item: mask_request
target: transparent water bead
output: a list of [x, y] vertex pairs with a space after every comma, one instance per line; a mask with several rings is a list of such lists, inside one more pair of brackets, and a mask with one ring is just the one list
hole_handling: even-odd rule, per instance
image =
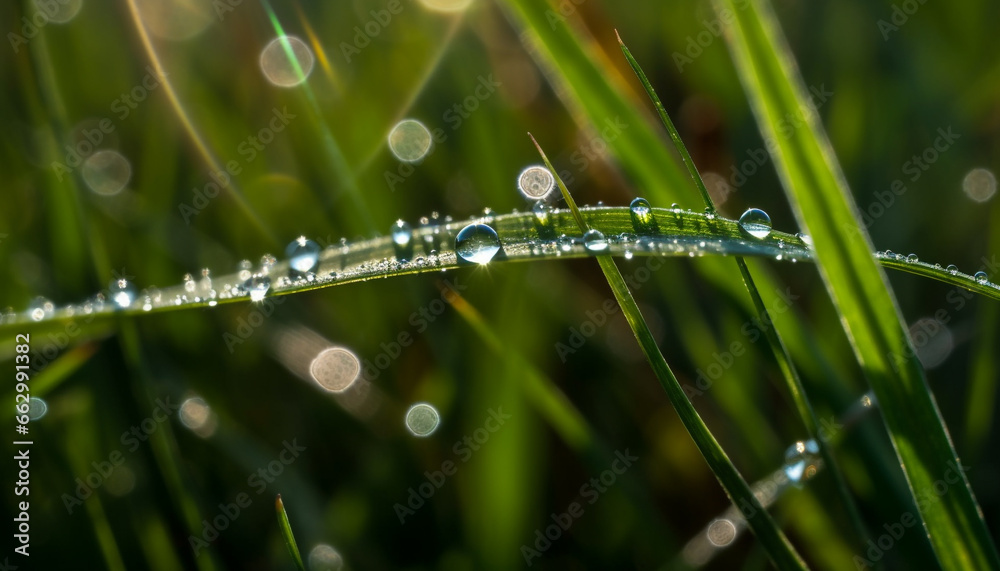
[[288, 88], [296, 86], [306, 81], [312, 70], [315, 62], [315, 57], [312, 51], [305, 42], [295, 36], [279, 36], [268, 43], [262, 51], [260, 57], [260, 67], [267, 80], [276, 86]]
[[805, 244], [810, 247], [814, 246], [812, 238], [808, 235], [803, 233], [797, 233], [796, 236]]
[[544, 166], [536, 165], [528, 167], [522, 171], [518, 177], [517, 185], [520, 192], [529, 199], [535, 200], [544, 199], [555, 187], [555, 179], [551, 172]]
[[259, 302], [263, 300], [271, 286], [271, 280], [269, 276], [260, 274], [254, 275], [245, 282], [244, 287], [248, 291], [252, 301]]
[[53, 315], [54, 311], [54, 304], [46, 298], [40, 296], [35, 298], [34, 298], [28, 307], [27, 312], [30, 318], [34, 321], [40, 321]]
[[946, 271], [951, 275], [956, 275], [960, 272], [957, 266], [953, 264], [951, 264], [946, 267]]
[[458, 255], [463, 261], [479, 264], [486, 264], [500, 251], [500, 243], [498, 235], [492, 227], [484, 224], [470, 224], [462, 229], [457, 235], [455, 248]]
[[748, 234], [755, 238], [760, 239], [766, 238], [771, 233], [772, 227], [772, 223], [767, 213], [762, 210], [754, 208], [750, 208], [742, 214], [738, 222], [741, 229]]
[[550, 219], [550, 211], [551, 209], [549, 205], [543, 201], [540, 200], [534, 204], [532, 210], [538, 223], [543, 226], [547, 226]]
[[414, 119], [404, 119], [395, 125], [388, 135], [388, 143], [390, 150], [398, 160], [409, 163], [416, 163], [424, 159], [431, 149], [433, 141], [431, 133], [423, 123]]
[[425, 403], [416, 403], [407, 410], [405, 417], [405, 423], [407, 428], [414, 436], [425, 437], [433, 433], [438, 427], [440, 423], [440, 416], [437, 410], [429, 404]]
[[132, 303], [136, 295], [134, 286], [127, 280], [123, 278], [112, 280], [109, 285], [109, 291], [110, 297], [117, 307], [123, 309], [128, 308]]
[[238, 263], [238, 278], [243, 281], [247, 280], [251, 277], [252, 273], [252, 262], [249, 260], [244, 259]]
[[313, 271], [318, 263], [321, 248], [317, 242], [308, 239], [304, 236], [301, 236], [289, 243], [286, 249], [286, 257], [288, 258], [290, 268], [296, 272], [305, 273]]
[[584, 233], [583, 238], [584, 247], [591, 252], [601, 252], [607, 250], [609, 245], [607, 240], [603, 233], [595, 229], [591, 229]]
[[978, 271], [973, 276], [976, 282], [980, 284], [985, 284], [988, 282], [988, 278], [987, 274], [983, 271]]
[[630, 216], [633, 226], [637, 233], [646, 234], [654, 232], [653, 224], [654, 220], [650, 203], [645, 198], [637, 197], [630, 202]]
[[264, 274], [269, 274], [270, 271], [276, 263], [276, 258], [272, 255], [266, 252], [261, 258], [260, 264], [261, 268], [261, 272]]
[[196, 287], [196, 283], [191, 273], [187, 273], [182, 276], [182, 280], [183, 286], [186, 292], [191, 293], [195, 291]]
[[906, 262], [911, 263], [915, 263], [919, 261], [919, 257], [916, 254], [912, 253], [906, 257]]
[[409, 245], [412, 239], [412, 228], [408, 223], [400, 219], [393, 224], [391, 228], [391, 237], [395, 245], [404, 247]]
[[816, 462], [819, 451], [818, 444], [813, 440], [798, 441], [787, 449], [785, 455], [785, 463], [783, 469], [785, 475], [789, 478], [790, 482], [798, 486], [813, 476], [816, 471]]

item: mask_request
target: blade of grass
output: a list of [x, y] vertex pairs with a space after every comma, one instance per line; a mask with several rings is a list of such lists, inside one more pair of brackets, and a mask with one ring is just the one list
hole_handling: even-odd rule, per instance
[[297, 567], [300, 571], [305, 571], [305, 567], [301, 555], [297, 546], [291, 526], [280, 494], [276, 494], [275, 507], [280, 530], [290, 554]]
[[[727, 42], [763, 134], [778, 145], [772, 155], [785, 190], [800, 225], [813, 237], [820, 274], [838, 309], [852, 342], [852, 347], [881, 406], [882, 415], [914, 499], [933, 487], [951, 466], [959, 479], [938, 502], [917, 502], [918, 511], [940, 564], [945, 568], [1000, 569], [1000, 562], [968, 482], [959, 461], [900, 317], [897, 305], [885, 276], [871, 256], [873, 249], [864, 227], [859, 224], [858, 211], [815, 112], [808, 104], [804, 85], [769, 5], [759, 0], [737, 9], [733, 0], [716, 0], [716, 9], [727, 23]], [[777, 137], [778, 123], [789, 116], [803, 119], [800, 127]]]
[[[739, 507], [750, 527], [775, 564], [782, 569], [806, 569], [805, 563], [765, 509], [761, 507], [749, 485], [745, 481], [699, 415], [666, 362], [620, 272], [610, 256], [603, 254], [596, 256], [601, 268], [643, 352], [681, 420], [733, 504]], [[555, 177], [558, 185], [581, 230], [585, 231], [589, 229], [567, 188], [535, 139], [529, 134], [543, 161]]]
[[[818, 444], [821, 456], [833, 475], [835, 487], [842, 503], [846, 509], [857, 536], [856, 541], [860, 547], [868, 535], [859, 511], [827, 442], [819, 433], [819, 420], [803, 386], [799, 373], [776, 326], [764, 328], [764, 334], [785, 380], [789, 392], [811, 439]], [[616, 30], [616, 36], [624, 56], [635, 73], [653, 104], [681, 157], [683, 162], [700, 193], [709, 212], [715, 214], [717, 210], [709, 192], [684, 142], [647, 77]], [[761, 323], [774, 323], [763, 301], [744, 258], [736, 255], [735, 260]]]

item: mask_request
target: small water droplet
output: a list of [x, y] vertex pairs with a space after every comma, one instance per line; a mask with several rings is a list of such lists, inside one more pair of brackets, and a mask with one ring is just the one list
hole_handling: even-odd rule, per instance
[[39, 296], [32, 300], [32, 301], [29, 305], [27, 312], [30, 318], [34, 321], [40, 321], [53, 315], [54, 311], [54, 304], [50, 301], [43, 297]]
[[753, 237], [760, 239], [766, 238], [770, 233], [772, 229], [771, 221], [767, 213], [762, 210], [754, 208], [750, 208], [742, 214], [739, 220], [739, 225], [742, 230]]
[[238, 265], [238, 278], [242, 281], [246, 281], [251, 277], [252, 273], [252, 264], [249, 260], [245, 259], [240, 261]]
[[248, 290], [252, 301], [259, 302], [263, 300], [270, 288], [271, 280], [267, 275], [257, 274], [259, 275], [254, 275], [245, 282], [244, 286], [246, 290]]
[[801, 486], [803, 482], [813, 476], [816, 470], [816, 457], [819, 453], [819, 448], [817, 444], [814, 440], [808, 440], [806, 441], [798, 441], [787, 449], [785, 455], [785, 463], [783, 469], [784, 473], [794, 485]]
[[267, 275], [270, 271], [276, 263], [276, 258], [272, 255], [266, 252], [261, 258], [260, 264], [261, 266], [261, 273]]
[[583, 236], [584, 247], [591, 252], [601, 252], [607, 250], [609, 245], [608, 242], [603, 233], [595, 229], [589, 229]]
[[193, 293], [196, 288], [196, 284], [193, 278], [192, 274], [188, 273], [182, 276], [182, 280], [184, 288], [186, 292]]
[[291, 269], [297, 272], [303, 273], [312, 272], [318, 263], [321, 248], [317, 242], [308, 239], [304, 236], [301, 236], [289, 244], [286, 249], [286, 256], [289, 260], [289, 265]]
[[630, 202], [630, 215], [633, 226], [637, 233], [642, 234], [650, 234], [655, 232], [655, 221], [650, 204], [645, 198], [637, 197]]
[[416, 403], [407, 410], [405, 417], [405, 423], [407, 428], [414, 436], [423, 437], [431, 435], [438, 427], [440, 423], [440, 416], [437, 410], [429, 404], [425, 403]]
[[550, 207], [543, 201], [540, 200], [534, 204], [532, 210], [538, 223], [545, 227], [548, 224]]
[[985, 284], [988, 282], [988, 278], [987, 274], [983, 271], [978, 271], [973, 276], [976, 282], [980, 284]]
[[814, 246], [812, 238], [808, 235], [803, 233], [797, 233], [796, 236], [805, 244], [810, 247]]
[[631, 250], [627, 250], [624, 252], [624, 256], [626, 260], [630, 260], [632, 259], [634, 255], [632, 251]]
[[949, 264], [946, 268], [946, 270], [949, 274], [953, 275], [957, 275], [959, 272], [959, 270], [957, 266], [953, 264]]
[[680, 208], [680, 207], [678, 203], [675, 202], [671, 204], [671, 209], [675, 210], [679, 210]]
[[129, 281], [121, 277], [121, 279], [112, 280], [109, 285], [109, 293], [112, 300], [117, 307], [124, 309], [129, 307], [135, 297], [135, 289]]
[[500, 251], [500, 240], [495, 230], [490, 226], [483, 224], [470, 224], [463, 228], [457, 235], [455, 248], [458, 255], [463, 261], [479, 264], [486, 264]]
[[910, 253], [906, 258], [906, 262], [911, 263], [915, 263], [919, 261], [919, 259], [917, 255], [913, 253]]

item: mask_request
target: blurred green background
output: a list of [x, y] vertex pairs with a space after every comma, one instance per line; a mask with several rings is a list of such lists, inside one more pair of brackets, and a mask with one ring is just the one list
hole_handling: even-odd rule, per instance
[[[9, 557], [24, 568], [292, 569], [272, 507], [281, 493], [303, 555], [314, 569], [512, 569], [528, 566], [523, 552], [576, 501], [584, 510], [530, 566], [547, 569], [682, 569], [681, 548], [727, 507], [727, 500], [652, 376], [621, 313], [603, 310], [611, 292], [594, 262], [559, 260], [381, 280], [247, 303], [32, 330], [35, 393], [43, 391], [47, 412], [32, 424], [31, 561]], [[23, 310], [39, 295], [59, 305], [83, 301], [123, 274], [142, 288], [180, 284], [185, 273], [227, 274], [304, 234], [324, 246], [387, 233], [393, 221], [531, 208], [515, 187], [518, 172], [539, 160], [525, 132], [538, 138], [580, 203], [622, 205], [642, 193], [619, 168], [604, 139], [630, 136], [629, 126], [590, 125], [536, 38], [568, 25], [608, 80], [653, 124], [650, 108], [613, 37], [616, 28], [655, 85], [726, 216], [734, 219], [750, 205], [767, 210], [778, 230], [797, 230], [708, 2], [552, 1], [548, 28], [531, 29], [516, 7], [540, 1], [420, 0], [315, 2], [54, 0], [4, 3], [0, 15], [9, 45], [0, 50], [3, 200], [0, 206], [0, 306]], [[995, 276], [1000, 226], [995, 176], [1000, 156], [1000, 67], [994, 41], [1000, 6], [991, 2], [775, 2], [806, 84], [825, 95], [818, 108], [876, 247]], [[679, 379], [691, 385], [716, 362], [727, 370], [695, 404], [748, 481], [760, 480], [782, 466], [785, 448], [805, 435], [775, 366], [741, 301], [705, 282], [697, 260], [667, 260], [635, 294]], [[997, 305], [928, 280], [890, 273], [937, 399], [991, 530], [1000, 529], [995, 426]], [[816, 357], [798, 364], [817, 411], [831, 425], [867, 389], [817, 271], [809, 264], [757, 263], [775, 273], [798, 298], [779, 322], [796, 322], [808, 334], [794, 341]], [[771, 510], [812, 566], [845, 569], [869, 548], [857, 541], [823, 471], [806, 486], [786, 493]], [[852, 429], [836, 450], [874, 538], [912, 508], [877, 412]], [[310, 359], [326, 346], [344, 346], [360, 358], [367, 390], [335, 398], [308, 380]], [[304, 84], [276, 87], [262, 68], [261, 51], [281, 33], [300, 38], [316, 61]], [[401, 163], [386, 146], [391, 128], [410, 117], [437, 134], [431, 152], [417, 164]], [[881, 559], [887, 568], [927, 568], [934, 561], [923, 535], [910, 530]], [[743, 535], [705, 568], [766, 568], [768, 559]], [[442, 416], [436, 433], [418, 439], [404, 426], [405, 411], [413, 402], [430, 402]], [[242, 492], [250, 501], [197, 553], [189, 539], [236, 501]], [[581, 488], [626, 453], [639, 458], [595, 498]], [[457, 289], [500, 344], [492, 345], [454, 305], [442, 303], [442, 286]], [[457, 469], [401, 522], [400, 508], [450, 460]], [[65, 505], [78, 483], [116, 459], [123, 458], [80, 505]], [[108, 151], [106, 162], [78, 168], [67, 148]], [[216, 198], [201, 200], [228, 162], [239, 171]], [[566, 353], [575, 331], [593, 331], [582, 348]], [[13, 363], [13, 335], [0, 343], [3, 361]], [[646, 263], [638, 258], [619, 264], [627, 277]], [[489, 418], [499, 410], [510, 417], [492, 433]], [[724, 366], [734, 342], [747, 351]], [[15, 497], [7, 490], [3, 506], [14, 515]], [[702, 209], [692, 186], [686, 208]], [[489, 434], [476, 451], [462, 442]], [[938, 129], [958, 135], [945, 145]], [[553, 426], [560, 417], [577, 432]]]

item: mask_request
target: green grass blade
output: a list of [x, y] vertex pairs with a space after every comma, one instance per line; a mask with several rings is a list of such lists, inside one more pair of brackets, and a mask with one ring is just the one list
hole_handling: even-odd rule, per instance
[[[864, 228], [860, 226], [855, 205], [816, 114], [809, 103], [804, 86], [769, 6], [759, 0], [738, 8], [732, 0], [721, 0], [716, 6], [724, 21], [731, 21], [727, 37], [733, 58], [765, 138], [775, 141], [774, 161], [799, 223], [813, 238], [820, 273], [845, 323], [856, 354], [880, 404], [887, 429], [914, 497], [931, 489], [944, 475], [957, 473], [957, 482], [936, 502], [918, 502], [918, 511], [939, 561], [944, 568], [1000, 569], [1000, 562], [967, 481], [948, 434], [911, 345], [886, 278], [872, 256], [873, 249]], [[801, 121], [798, 127], [779, 134], [778, 124], [789, 116]]]
[[[612, 257], [602, 253], [596, 258], [643, 352], [684, 426], [689, 433], [733, 504], [739, 507], [751, 529], [775, 564], [782, 569], [806, 569], [805, 563], [766, 510], [761, 506], [747, 482], [743, 478], [697, 412], [681, 385], [667, 364], [654, 339], [642, 314]], [[559, 176], [555, 174], [556, 181], [565, 200], [572, 211], [582, 231], [590, 230], [569, 191]], [[552, 173], [556, 173], [547, 157], [535, 139], [531, 137], [543, 161]]]
[[305, 571], [305, 567], [301, 555], [297, 546], [291, 526], [280, 494], [278, 494], [275, 501], [275, 508], [280, 530], [290, 554], [297, 567], [300, 571]]
[[[817, 443], [823, 460], [831, 469], [836, 489], [859, 538], [865, 538], [867, 534], [859, 511], [827, 442], [819, 435], [819, 420], [805, 390], [801, 379], [788, 350], [776, 326], [764, 328], [764, 335], [781, 372], [793, 401], [811, 439]], [[705, 183], [680, 135], [647, 77], [639, 64], [616, 31], [616, 35], [623, 54], [643, 86], [680, 155], [685, 166], [698, 189], [709, 212], [715, 214], [717, 210]], [[773, 323], [743, 256], [736, 256], [735, 260], [761, 323]]]

